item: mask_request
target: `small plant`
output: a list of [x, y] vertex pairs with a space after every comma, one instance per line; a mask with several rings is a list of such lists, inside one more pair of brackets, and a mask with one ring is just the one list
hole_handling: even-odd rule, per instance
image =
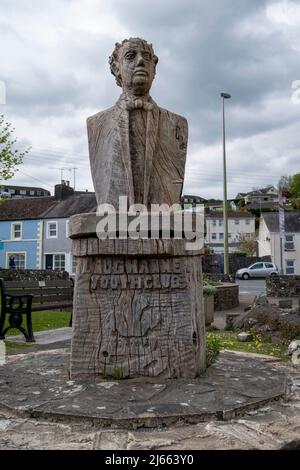
[[116, 380], [119, 380], [123, 378], [124, 374], [123, 366], [115, 366], [112, 374], [112, 378]]
[[220, 337], [217, 334], [209, 333], [206, 336], [206, 363], [208, 368], [216, 359], [220, 351], [221, 345]]
[[215, 294], [217, 290], [218, 289], [214, 286], [210, 284], [204, 284], [203, 289], [203, 295], [206, 296], [211, 296]]

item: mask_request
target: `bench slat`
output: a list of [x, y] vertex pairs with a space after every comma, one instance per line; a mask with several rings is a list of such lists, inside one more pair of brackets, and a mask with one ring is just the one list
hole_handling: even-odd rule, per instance
[[45, 288], [27, 289], [21, 290], [23, 289], [7, 289], [7, 295], [31, 295], [35, 296], [48, 295], [53, 295], [57, 293], [59, 295], [63, 294], [65, 295], [70, 294], [71, 296], [73, 292], [73, 288], [69, 287], [62, 287], [58, 288]]
[[32, 280], [30, 281], [5, 281], [4, 284], [6, 288], [6, 289], [13, 288], [23, 289], [34, 288], [58, 287], [69, 287], [73, 285], [73, 284], [71, 280], [52, 280], [40, 281]]

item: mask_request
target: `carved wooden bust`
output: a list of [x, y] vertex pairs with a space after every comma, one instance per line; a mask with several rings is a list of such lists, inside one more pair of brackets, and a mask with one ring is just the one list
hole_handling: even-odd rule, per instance
[[127, 196], [129, 204], [144, 204], [148, 206], [152, 203], [171, 205], [180, 201], [184, 177], [188, 132], [186, 119], [160, 107], [152, 100], [149, 93], [155, 74], [158, 61], [151, 44], [140, 38], [131, 38], [117, 44], [109, 60], [111, 71], [123, 92], [114, 106], [87, 119], [91, 171], [98, 204], [112, 204], [117, 209], [120, 196]]

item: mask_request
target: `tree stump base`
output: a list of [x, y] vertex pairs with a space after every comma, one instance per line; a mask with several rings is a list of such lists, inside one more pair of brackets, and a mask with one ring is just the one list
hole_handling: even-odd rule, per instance
[[203, 372], [206, 366], [205, 347], [205, 324], [202, 285], [201, 252], [186, 251], [185, 240], [142, 239], [138, 240], [126, 239], [102, 240], [89, 236], [84, 238], [82, 233], [76, 234], [76, 219], [81, 215], [72, 217], [73, 256], [77, 256], [77, 267], [74, 297], [73, 328], [71, 355], [71, 379], [102, 377], [113, 379], [145, 377], [168, 378], [194, 378]]

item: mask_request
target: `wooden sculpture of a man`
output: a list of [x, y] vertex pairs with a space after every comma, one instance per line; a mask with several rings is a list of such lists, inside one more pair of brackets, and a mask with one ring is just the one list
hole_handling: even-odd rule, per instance
[[109, 60], [111, 71], [123, 92], [114, 106], [91, 117], [87, 120], [91, 170], [98, 204], [111, 204], [117, 209], [120, 196], [128, 196], [128, 205], [137, 204], [166, 204], [171, 205], [180, 201], [184, 177], [188, 131], [186, 119], [159, 107], [152, 99], [149, 93], [155, 74], [158, 61], [151, 44], [140, 38], [131, 38], [117, 44]]

